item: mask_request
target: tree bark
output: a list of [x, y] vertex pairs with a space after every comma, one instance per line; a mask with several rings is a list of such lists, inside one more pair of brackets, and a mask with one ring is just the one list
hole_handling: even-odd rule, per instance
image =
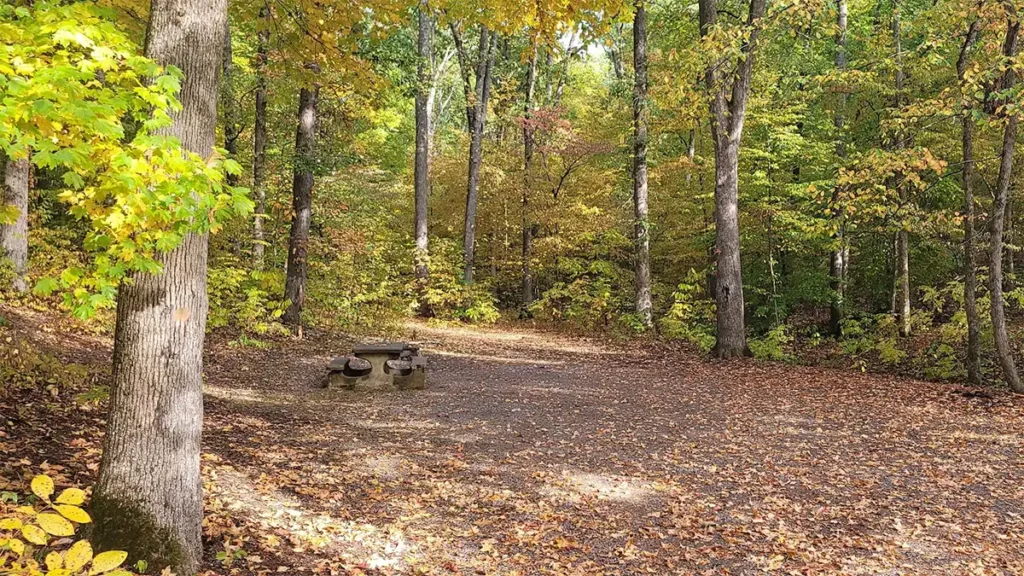
[[18, 215], [14, 222], [0, 225], [0, 257], [7, 259], [10, 263], [13, 274], [10, 289], [23, 294], [28, 290], [27, 276], [28, 260], [28, 202], [31, 169], [30, 161], [27, 159], [5, 160], [3, 187], [0, 205], [12, 205], [18, 210]]
[[[1016, 369], [1013, 347], [1009, 339], [1006, 322], [1003, 283], [1004, 222], [1012, 178], [1012, 172], [1018, 125], [1018, 116], [1014, 113], [1009, 113], [1005, 119], [1003, 143], [1000, 160], [1000, 165], [991, 218], [991, 231], [989, 289], [991, 297], [991, 316], [997, 353], [1004, 379], [1014, 392], [1024, 393], [1024, 385]], [[1008, 24], [1003, 50], [1007, 68], [1003, 78], [1003, 88], [1009, 90], [1016, 82], [1016, 76], [1009, 62], [1016, 56], [1020, 23], [1016, 19], [1016, 14], [1012, 14]]]
[[[258, 34], [256, 69], [255, 111], [254, 132], [253, 187], [255, 206], [253, 228], [253, 254], [256, 270], [263, 270], [265, 266], [265, 239], [264, 224], [267, 191], [266, 180], [267, 112], [268, 93], [267, 70], [269, 30], [260, 30]], [[266, 20], [269, 15], [265, 6], [260, 13], [261, 20]]]
[[538, 57], [538, 51], [536, 40], [532, 40], [530, 46], [530, 58], [527, 73], [523, 128], [524, 160], [524, 168], [522, 200], [522, 255], [521, 316], [529, 316], [528, 310], [533, 301], [534, 287], [531, 265], [534, 228], [529, 211], [530, 193], [532, 189], [532, 170], [534, 147], [534, 128], [530, 123], [532, 115], [536, 84], [536, 77]]
[[[230, 24], [225, 18], [224, 27], [223, 69], [222, 73], [220, 95], [223, 121], [224, 139], [224, 146], [229, 158], [237, 160], [238, 150], [238, 141], [241, 131], [241, 122], [234, 77], [234, 67], [232, 59], [232, 50]], [[234, 174], [227, 174], [226, 183], [231, 186], [238, 186], [238, 176]]]
[[[901, 225], [897, 233], [897, 281], [899, 297], [897, 314], [899, 319], [899, 331], [901, 336], [909, 336], [911, 332], [911, 310], [909, 264], [909, 234], [905, 227]], [[901, 13], [900, 0], [893, 0], [892, 32], [894, 45], [895, 73], [895, 108], [900, 111], [904, 104], [903, 98], [905, 82], [901, 43]], [[901, 206], [906, 206], [908, 199], [906, 187], [900, 184], [897, 188]], [[906, 148], [905, 135], [901, 132], [897, 132], [895, 136], [895, 149]]]
[[315, 162], [314, 156], [317, 102], [320, 87], [303, 88], [300, 92], [293, 173], [293, 214], [290, 233], [285, 290], [285, 298], [289, 301], [289, 305], [283, 316], [283, 322], [291, 326], [301, 327], [301, 315], [306, 296], [308, 239], [311, 221], [312, 195], [314, 183], [313, 169]]
[[421, 292], [420, 307], [421, 313], [425, 312], [426, 303], [422, 295], [429, 277], [428, 210], [429, 181], [430, 115], [431, 74], [430, 65], [432, 52], [431, 39], [433, 25], [425, 2], [421, 2], [418, 11], [418, 82], [415, 105], [416, 145], [414, 167], [414, 194], [415, 198], [414, 219], [415, 250], [414, 257], [415, 275], [420, 285]]
[[[967, 358], [966, 363], [967, 381], [974, 384], [981, 384], [980, 358], [981, 354], [980, 331], [980, 321], [977, 309], [977, 283], [974, 238], [975, 234], [974, 177], [975, 170], [974, 147], [974, 121], [972, 117], [972, 109], [967, 105], [961, 111], [962, 145], [962, 157], [963, 169], [961, 182], [964, 194], [964, 238], [963, 242], [964, 256], [964, 302], [967, 325]], [[975, 17], [969, 26], [957, 63], [957, 76], [962, 89], [965, 87], [965, 77], [969, 53], [977, 39], [979, 22]], [[967, 94], [960, 97], [966, 102]]]
[[[746, 111], [756, 44], [766, 7], [765, 0], [750, 0], [747, 24], [750, 32], [740, 49], [744, 56], [738, 63], [734, 74], [726, 74], [722, 69], [725, 62], [720, 60], [712, 62], [705, 72], [705, 82], [710, 93], [711, 127], [714, 143], [716, 181], [715, 190], [716, 249], [717, 275], [715, 286], [717, 309], [716, 343], [712, 352], [718, 359], [750, 355], [745, 332], [744, 301], [741, 268], [738, 195], [739, 171], [738, 165], [740, 144]], [[717, 0], [699, 0], [700, 33], [705, 36], [717, 22]]]
[[[203, 346], [208, 305], [206, 286], [208, 236], [188, 233], [179, 248], [156, 256], [163, 268], [161, 275], [136, 274], [119, 288], [114, 343], [112, 389], [102, 461], [92, 503], [94, 526], [93, 541], [99, 549], [127, 549], [130, 560], [145, 559], [156, 572], [167, 565], [180, 575], [194, 574], [201, 561], [202, 485], [200, 475], [200, 445], [203, 416]], [[227, 7], [226, 0], [152, 0], [146, 55], [163, 65], [175, 65], [185, 73], [180, 94], [181, 110], [172, 114], [173, 123], [167, 132], [179, 139], [187, 150], [208, 158], [216, 139], [218, 76], [220, 72]]]
[[482, 160], [482, 149], [485, 124], [497, 35], [489, 32], [486, 27], [481, 27], [480, 41], [479, 45], [472, 119], [472, 129], [469, 156], [464, 233], [464, 285], [473, 285], [475, 258], [476, 220], [480, 171]]
[[[830, 256], [830, 271], [832, 295], [829, 324], [830, 332], [836, 338], [842, 337], [842, 327], [846, 280], [845, 275], [847, 253], [844, 225], [844, 211], [839, 204], [839, 187], [837, 186], [833, 195], [833, 216], [836, 221], [835, 245]], [[837, 25], [835, 66], [839, 74], [843, 74], [847, 67], [847, 58], [846, 45], [848, 22], [848, 6], [846, 0], [837, 0]], [[834, 120], [837, 136], [835, 148], [837, 158], [841, 161], [846, 158], [846, 150], [844, 129], [848, 96], [846, 92], [840, 92]]]
[[647, 46], [646, 13], [644, 0], [636, 0], [635, 5], [633, 29], [634, 63], [633, 123], [634, 131], [633, 180], [635, 272], [635, 309], [641, 323], [648, 330], [653, 326], [650, 269], [650, 241], [648, 211], [647, 149], [649, 105], [647, 99]]

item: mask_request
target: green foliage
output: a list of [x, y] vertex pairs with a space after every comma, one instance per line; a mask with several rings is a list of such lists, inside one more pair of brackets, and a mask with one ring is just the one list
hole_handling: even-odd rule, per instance
[[225, 258], [208, 269], [208, 292], [210, 311], [207, 323], [208, 328], [217, 328], [231, 325], [243, 331], [259, 335], [287, 333], [287, 329], [278, 322], [286, 308], [286, 302], [280, 298], [283, 291], [283, 274], [277, 271], [265, 272], [243, 268], [242, 263], [234, 259]]
[[181, 71], [162, 69], [149, 59], [91, 2], [64, 3], [43, 1], [29, 7], [0, 6], [0, 130], [0, 149], [11, 158], [29, 157], [37, 168], [60, 171], [65, 189], [60, 198], [69, 205], [71, 214], [92, 224], [83, 246], [95, 254], [88, 268], [69, 268], [36, 288], [43, 296], [60, 287], [78, 316], [87, 317], [114, 298], [117, 284], [135, 273], [160, 273], [158, 254], [176, 248], [188, 233], [216, 232], [227, 218], [253, 210], [245, 190], [224, 185], [225, 172], [240, 172], [238, 164], [217, 154], [207, 158], [183, 150], [180, 141], [165, 133], [174, 111], [181, 108], [176, 96], [180, 89]]
[[791, 361], [795, 358], [786, 348], [795, 340], [791, 333], [791, 328], [785, 324], [781, 324], [769, 330], [763, 337], [751, 339], [749, 343], [750, 348], [755, 358], [776, 361]]
[[691, 269], [683, 282], [679, 284], [673, 295], [673, 303], [669, 311], [660, 321], [660, 332], [668, 337], [685, 340], [696, 345], [705, 352], [710, 351], [715, 342], [714, 327], [716, 307], [714, 301], [706, 297], [704, 288], [707, 278], [703, 272]]
[[[434, 245], [430, 260], [431, 272], [428, 284], [423, 293], [423, 299], [435, 317], [441, 320], [451, 320], [481, 324], [492, 324], [500, 319], [500, 313], [491, 287], [486, 284], [476, 283], [468, 287], [462, 283], [461, 256], [454, 242], [439, 242]], [[417, 289], [414, 282], [409, 288], [409, 294], [415, 294]], [[410, 311], [415, 305], [415, 299], [410, 297]]]

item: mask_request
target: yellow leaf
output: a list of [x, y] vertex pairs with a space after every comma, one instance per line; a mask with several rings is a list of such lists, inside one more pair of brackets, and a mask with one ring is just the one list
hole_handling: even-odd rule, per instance
[[45, 564], [49, 570], [53, 571], [61, 568], [63, 561], [60, 553], [54, 551], [47, 554], [45, 558]]
[[45, 500], [49, 500], [54, 491], [54, 483], [47, 475], [37, 475], [31, 482], [31, 491], [37, 496]]
[[23, 524], [21, 520], [17, 518], [6, 518], [0, 521], [0, 530], [17, 530], [21, 528]]
[[85, 497], [85, 492], [77, 488], [69, 488], [62, 491], [55, 500], [56, 503], [77, 506], [83, 504]]
[[62, 568], [59, 569], [51, 570], [46, 573], [46, 576], [71, 576], [72, 573], [69, 570]]
[[47, 545], [47, 537], [45, 532], [37, 526], [33, 525], [25, 525], [22, 529], [22, 534], [28, 542], [39, 545]]
[[24, 543], [20, 540], [12, 538], [8, 541], [7, 545], [9, 549], [19, 556], [22, 556], [24, 553], [25, 547]]
[[41, 513], [36, 516], [36, 521], [43, 530], [48, 533], [55, 536], [72, 536], [74, 533], [74, 527], [68, 520], [56, 514], [48, 513]]
[[72, 572], [76, 572], [86, 565], [92, 559], [93, 555], [92, 547], [88, 541], [84, 540], [80, 540], [74, 544], [65, 552], [64, 559], [65, 567]]
[[92, 567], [89, 573], [91, 575], [99, 574], [110, 571], [120, 566], [127, 559], [127, 552], [121, 551], [108, 551], [96, 555], [93, 560]]
[[76, 506], [57, 504], [52, 507], [65, 518], [74, 522], [81, 523], [91, 523], [91, 517], [82, 509]]
[[31, 506], [20, 506], [16, 508], [16, 511], [22, 514], [33, 516], [36, 514], [36, 510]]

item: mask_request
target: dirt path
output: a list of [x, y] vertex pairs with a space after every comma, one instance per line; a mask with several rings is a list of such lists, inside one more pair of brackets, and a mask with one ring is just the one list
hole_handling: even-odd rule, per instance
[[[971, 396], [962, 387], [758, 362], [715, 363], [658, 346], [624, 348], [515, 329], [436, 328], [412, 324], [408, 337], [428, 343], [430, 389], [373, 394], [321, 389], [326, 362], [352, 345], [317, 333], [302, 341], [282, 340], [265, 349], [237, 346], [218, 333], [208, 345], [204, 456], [208, 574], [478, 574], [525, 575], [675, 574], [1024, 575], [1024, 400], [1007, 395]], [[105, 407], [71, 400], [109, 377], [110, 339], [77, 334], [56, 317], [4, 309], [15, 335], [60, 358], [38, 366], [21, 354], [29, 373], [46, 370], [51, 376], [25, 383], [0, 403], [0, 488], [43, 469], [65, 484], [90, 485], [98, 468]]]
[[208, 361], [206, 456], [209, 496], [207, 532], [216, 551], [223, 538], [247, 551], [231, 568], [292, 572], [302, 569], [413, 574], [784, 574], [1024, 574], [1024, 473], [1021, 463], [1024, 403], [1008, 396], [967, 397], [959, 387], [756, 362], [708, 363], [694, 357], [648, 350], [614, 350], [598, 343], [511, 330], [442, 329], [413, 325], [410, 337], [429, 342], [431, 386], [429, 390], [373, 394], [319, 389], [324, 365], [348, 344], [315, 338], [270, 350], [215, 348]]

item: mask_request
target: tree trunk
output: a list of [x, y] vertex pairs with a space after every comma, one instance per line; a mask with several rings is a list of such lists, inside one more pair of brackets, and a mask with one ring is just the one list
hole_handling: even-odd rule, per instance
[[[161, 275], [136, 274], [119, 288], [114, 344], [112, 388], [102, 461], [92, 503], [94, 526], [93, 541], [99, 549], [127, 549], [130, 560], [144, 559], [155, 572], [168, 565], [179, 575], [193, 575], [201, 561], [202, 485], [200, 475], [200, 446], [203, 417], [203, 346], [208, 305], [206, 286], [208, 236], [188, 233], [179, 248], [156, 256], [163, 268]], [[183, 109], [172, 114], [173, 123], [167, 132], [179, 139], [187, 150], [208, 158], [216, 139], [218, 76], [220, 72], [227, 7], [226, 0], [152, 0], [146, 55], [163, 65], [174, 65], [185, 73], [179, 98]]]
[[650, 243], [648, 209], [647, 145], [649, 107], [647, 99], [647, 61], [646, 14], [644, 0], [637, 0], [635, 6], [633, 32], [634, 54], [634, 84], [633, 107], [634, 143], [633, 175], [634, 231], [635, 253], [635, 309], [640, 321], [645, 328], [649, 329], [653, 326], [650, 269]]
[[730, 141], [720, 142], [716, 139], [715, 153], [716, 163], [715, 203], [717, 271], [716, 279], [717, 327], [714, 353], [719, 359], [749, 355], [745, 333], [744, 300], [741, 269], [738, 203], [738, 163], [739, 143]]
[[[416, 142], [414, 174], [415, 213], [414, 217], [415, 251], [414, 257], [415, 275], [423, 291], [429, 276], [428, 252], [428, 225], [429, 165], [430, 115], [429, 107], [431, 75], [429, 65], [432, 53], [431, 40], [432, 24], [429, 12], [425, 2], [421, 2], [418, 13], [418, 83], [415, 106]], [[420, 304], [421, 313], [425, 311], [426, 304], [421, 293]]]
[[[1011, 112], [1006, 119], [998, 180], [995, 192], [995, 199], [992, 207], [989, 287], [991, 298], [991, 316], [996, 348], [1004, 379], [1014, 392], [1024, 393], [1024, 387], [1015, 365], [1013, 348], [1009, 338], [1006, 324], [1003, 285], [1004, 222], [1012, 178], [1013, 161], [1018, 127], [1018, 116]], [[1020, 23], [1014, 19], [1009, 21], [1003, 49], [1004, 56], [1009, 60], [1017, 55], [1017, 43]], [[1003, 89], [1010, 90], [1017, 80], [1012, 68], [1008, 68], [1004, 76]]]
[[18, 215], [14, 222], [0, 225], [0, 257], [7, 259], [12, 267], [13, 277], [10, 288], [22, 294], [28, 290], [28, 284], [26, 279], [28, 264], [28, 202], [31, 167], [28, 158], [17, 160], [6, 160], [4, 170], [3, 193], [0, 199], [0, 205], [12, 205], [18, 210]]
[[[830, 332], [836, 338], [842, 337], [842, 325], [845, 294], [846, 245], [844, 225], [844, 211], [839, 204], [839, 189], [837, 185], [833, 197], [833, 216], [836, 221], [835, 245], [830, 256], [830, 271], [832, 295], [829, 324]], [[848, 8], [846, 0], [837, 0], [837, 27], [835, 64], [838, 73], [843, 74], [847, 67], [846, 43], [848, 23]], [[848, 98], [847, 92], [840, 93], [834, 123], [837, 134], [836, 147], [836, 156], [841, 161], [846, 158], [845, 136], [844, 132], [846, 109]]]
[[[267, 80], [267, 58], [269, 35], [269, 30], [261, 30], [258, 35], [256, 70], [253, 176], [253, 188], [255, 204], [253, 230], [253, 255], [256, 270], [262, 270], [265, 266], [265, 241], [264, 222], [266, 207], [266, 156], [267, 134], [267, 101], [268, 97]], [[268, 12], [265, 6], [260, 13], [261, 21], [268, 19]]]
[[[966, 363], [967, 381], [974, 384], [981, 384], [980, 358], [981, 354], [980, 331], [980, 321], [977, 309], [977, 283], [974, 238], [975, 234], [974, 177], [975, 168], [974, 149], [974, 123], [970, 108], [966, 107], [961, 111], [963, 173], [961, 181], [964, 194], [964, 239], [963, 243], [964, 255], [964, 303], [967, 325], [967, 358]], [[979, 22], [975, 18], [970, 25], [957, 62], [957, 73], [961, 89], [965, 88], [965, 76], [969, 51], [977, 40]]]
[[[716, 181], [715, 186], [716, 255], [717, 267], [715, 285], [717, 308], [716, 343], [712, 353], [719, 358], [737, 357], [751, 354], [746, 342], [740, 246], [738, 192], [739, 174], [739, 151], [749, 92], [755, 48], [766, 6], [765, 0], [750, 0], [747, 24], [750, 31], [741, 48], [742, 55], [733, 74], [727, 73], [722, 68], [727, 62], [720, 60], [711, 62], [705, 72], [705, 82], [710, 93], [711, 127], [714, 143]], [[700, 33], [705, 36], [717, 23], [717, 0], [699, 0]]]
[[[899, 320], [899, 331], [901, 336], [909, 336], [911, 332], [911, 311], [909, 265], [909, 233], [902, 224], [897, 233], [897, 267], [899, 300], [897, 313]], [[895, 106], [897, 110], [901, 109], [904, 103], [903, 99], [905, 79], [901, 43], [901, 13], [900, 0], [893, 0], [892, 32], [894, 45], [895, 71]], [[905, 134], [898, 131], [895, 135], [895, 149], [901, 149], [906, 147]], [[906, 206], [908, 199], [906, 187], [900, 184], [897, 188], [901, 206]]]
[[314, 152], [315, 142], [316, 112], [319, 87], [301, 88], [298, 116], [293, 174], [293, 214], [290, 232], [285, 291], [285, 298], [289, 301], [289, 305], [282, 318], [286, 324], [301, 328], [301, 315], [306, 296], [308, 239], [311, 221], [312, 193], [314, 182], [313, 169], [315, 162]]
[[619, 44], [620, 38], [623, 32], [624, 24], [618, 23], [611, 28], [611, 43], [606, 48], [606, 52], [611, 63], [614, 76], [617, 81], [621, 82], [624, 78], [624, 69], [622, 59], [622, 51]]
[[[229, 158], [237, 160], [238, 142], [241, 129], [240, 112], [237, 101], [237, 96], [234, 83], [234, 68], [232, 58], [232, 50], [230, 26], [229, 20], [225, 19], [224, 28], [223, 68], [222, 72], [220, 96], [222, 111], [224, 135], [224, 146]], [[226, 178], [226, 183], [231, 186], [238, 186], [238, 175], [228, 174]]]
[[473, 285], [475, 257], [476, 215], [478, 203], [478, 194], [480, 170], [482, 162], [482, 151], [483, 139], [494, 57], [496, 34], [489, 33], [486, 27], [482, 27], [481, 31], [477, 65], [474, 110], [472, 116], [473, 126], [470, 144], [464, 231], [464, 285]]
[[522, 308], [521, 316], [528, 316], [528, 310], [533, 301], [534, 287], [531, 265], [534, 226], [531, 220], [529, 210], [529, 198], [532, 187], [532, 170], [534, 142], [533, 138], [534, 130], [530, 122], [532, 113], [536, 82], [538, 51], [535, 39], [530, 46], [531, 53], [527, 74], [523, 129], [524, 157], [524, 177], [522, 197], [522, 274], [521, 297]]

